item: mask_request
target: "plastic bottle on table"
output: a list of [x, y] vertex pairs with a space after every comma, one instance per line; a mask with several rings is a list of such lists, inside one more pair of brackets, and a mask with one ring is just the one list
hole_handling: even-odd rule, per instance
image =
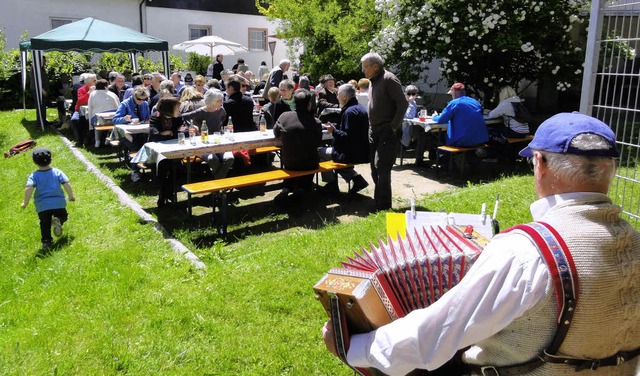
[[230, 134], [233, 134], [234, 130], [234, 127], [233, 122], [231, 117], [229, 117], [228, 122], [226, 128], [226, 132]]
[[205, 120], [203, 120], [202, 123], [200, 130], [200, 132], [202, 143], [207, 144], [208, 142], [208, 127]]
[[195, 145], [196, 143], [197, 128], [192, 122], [190, 125], [188, 130], [189, 134], [189, 138], [191, 145]]

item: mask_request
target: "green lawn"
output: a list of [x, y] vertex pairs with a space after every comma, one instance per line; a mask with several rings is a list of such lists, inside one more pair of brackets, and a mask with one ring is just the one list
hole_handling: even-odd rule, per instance
[[[347, 256], [385, 233], [385, 214], [370, 215], [347, 224], [337, 224], [327, 221], [311, 226], [290, 226], [282, 232], [246, 233], [227, 244], [216, 238], [214, 230], [205, 226], [180, 226], [184, 214], [174, 213], [177, 219], [167, 222], [174, 234], [206, 263], [207, 268], [198, 270], [171, 249], [167, 241], [148, 224], [142, 224], [133, 212], [119, 204], [115, 195], [77, 161], [55, 133], [49, 130], [42, 132], [36, 129], [34, 111], [15, 112], [0, 112], [0, 145], [4, 152], [12, 145], [28, 137], [53, 150], [53, 166], [61, 168], [70, 178], [78, 201], [68, 204], [69, 221], [65, 226], [65, 234], [50, 253], [41, 254], [37, 216], [32, 202], [26, 210], [20, 209], [26, 177], [35, 167], [28, 153], [5, 159], [0, 170], [3, 192], [0, 198], [0, 250], [0, 373], [10, 375], [153, 375], [352, 375], [351, 371], [325, 351], [319, 331], [326, 318], [319, 303], [315, 301], [312, 287], [329, 268], [336, 266]], [[491, 209], [496, 193], [502, 194], [499, 215], [503, 228], [530, 219], [528, 207], [534, 196], [531, 176], [508, 178], [433, 195], [418, 203], [422, 210], [476, 212], [484, 201]], [[146, 208], [155, 206], [155, 191], [147, 188], [140, 189], [127, 181], [128, 171], [112, 162], [109, 156], [82, 151]]]

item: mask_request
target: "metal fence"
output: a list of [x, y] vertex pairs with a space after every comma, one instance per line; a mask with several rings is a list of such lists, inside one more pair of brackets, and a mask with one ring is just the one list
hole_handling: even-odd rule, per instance
[[637, 228], [640, 224], [640, 178], [638, 169], [640, 121], [640, 57], [635, 57], [640, 51], [640, 1], [616, 1], [594, 0], [591, 9], [580, 111], [598, 118], [610, 125], [617, 135], [618, 147], [621, 153], [620, 165], [609, 194], [614, 202], [622, 207], [630, 222]]

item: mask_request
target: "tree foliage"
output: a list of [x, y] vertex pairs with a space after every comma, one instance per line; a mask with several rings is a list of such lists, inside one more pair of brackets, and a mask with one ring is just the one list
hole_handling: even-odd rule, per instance
[[585, 2], [570, 0], [513, 0], [491, 1], [443, 0], [376, 0], [376, 11], [389, 15], [385, 21], [381, 31], [370, 44], [373, 49], [381, 52], [389, 62], [397, 64], [402, 78], [416, 79], [432, 59], [439, 59], [441, 75], [450, 82], [461, 81], [482, 93], [492, 92], [494, 87], [509, 84], [516, 87], [521, 80], [535, 81], [545, 77], [555, 82], [559, 90], [565, 90], [580, 80], [584, 55], [582, 44], [576, 42], [576, 26], [583, 22], [585, 16], [580, 13]]
[[379, 28], [381, 16], [374, 11], [374, 0], [270, 0], [264, 1], [256, 0], [256, 4], [262, 13], [270, 19], [279, 19], [281, 23], [277, 30], [278, 38], [285, 39], [291, 47], [289, 53], [294, 62], [299, 59], [301, 71], [310, 73], [316, 79], [321, 75], [330, 73], [339, 79], [348, 79], [360, 77], [359, 62], [360, 57], [369, 50], [368, 44]]
[[193, 71], [200, 75], [206, 75], [207, 68], [211, 62], [211, 57], [202, 55], [194, 52], [190, 52], [187, 56], [187, 63], [186, 65], [190, 71]]

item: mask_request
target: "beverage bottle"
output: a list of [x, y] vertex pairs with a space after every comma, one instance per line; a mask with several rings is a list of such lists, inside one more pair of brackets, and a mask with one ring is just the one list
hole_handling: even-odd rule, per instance
[[229, 117], [226, 129], [226, 132], [230, 134], [233, 134], [234, 130], [234, 127], [233, 122], [231, 117]]
[[208, 128], [204, 119], [201, 126], [200, 132], [202, 143], [207, 144], [208, 142]]
[[197, 127], [192, 123], [191, 123], [188, 130], [189, 134], [190, 143], [193, 145], [197, 144], [196, 143], [196, 141]]

